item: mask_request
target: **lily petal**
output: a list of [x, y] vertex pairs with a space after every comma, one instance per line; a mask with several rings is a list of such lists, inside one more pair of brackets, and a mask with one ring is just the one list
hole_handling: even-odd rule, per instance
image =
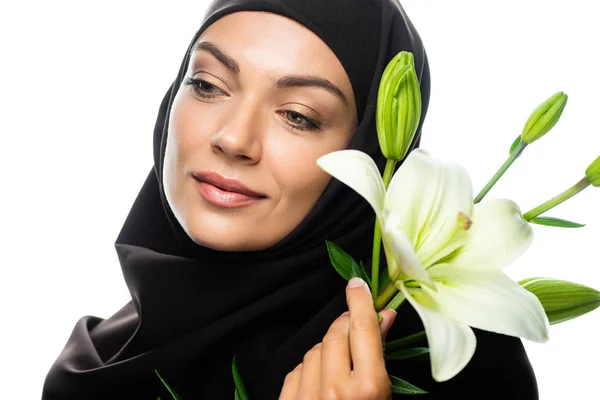
[[317, 160], [317, 165], [322, 169], [354, 190], [368, 201], [378, 215], [382, 213], [385, 196], [385, 189], [381, 175], [373, 159], [363, 152], [356, 150], [342, 150], [326, 154]]
[[435, 281], [443, 281], [448, 283], [436, 285], [437, 292], [430, 291], [427, 287], [423, 289], [436, 299], [441, 312], [456, 320], [473, 327], [488, 331], [527, 339], [536, 342], [542, 343], [548, 341], [549, 323], [543, 307], [537, 297], [519, 285], [501, 271], [486, 271], [482, 272], [468, 271], [457, 271], [448, 265], [432, 268], [430, 272]]
[[[476, 349], [476, 338], [471, 328], [465, 324], [458, 322], [436, 310], [435, 301], [425, 292], [416, 293], [412, 290], [408, 290], [402, 285], [402, 292], [419, 315], [424, 325], [430, 351], [432, 375], [436, 381], [441, 382], [451, 379], [465, 367], [471, 359]], [[411, 292], [415, 294], [414, 298]]]
[[[398, 228], [401, 223], [401, 219], [396, 215], [386, 211], [384, 214], [384, 231], [382, 237], [386, 251], [386, 256], [394, 257], [396, 262], [388, 265], [390, 278], [397, 288], [400, 283], [395, 280], [400, 277], [404, 280], [407, 277], [429, 285], [433, 287], [433, 283], [428, 273], [421, 264], [414, 250], [413, 245], [405, 234]], [[397, 270], [398, 268], [402, 271]]]
[[504, 199], [496, 199], [476, 204], [473, 211], [471, 228], [467, 231], [467, 235], [464, 245], [448, 259], [443, 263], [452, 264], [456, 269], [475, 270], [498, 270], [510, 264], [522, 254], [529, 246], [533, 239], [533, 231], [530, 225], [523, 217], [517, 204], [510, 200]]
[[420, 261], [424, 265], [431, 265], [433, 261], [448, 254], [439, 254], [452, 245], [453, 241], [459, 238], [458, 232], [462, 229], [457, 219], [460, 212], [467, 216], [471, 215], [473, 207], [473, 192], [471, 180], [463, 167], [457, 164], [438, 160], [419, 149], [415, 149], [408, 156], [391, 180], [385, 200], [385, 208], [401, 218], [400, 228], [408, 237], [413, 244]]

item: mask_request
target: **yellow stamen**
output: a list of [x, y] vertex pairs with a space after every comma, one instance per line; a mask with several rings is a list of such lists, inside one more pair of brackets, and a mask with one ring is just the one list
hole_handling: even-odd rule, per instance
[[472, 226], [472, 221], [466, 214], [461, 211], [461, 212], [458, 213], [457, 220], [459, 225], [461, 225], [461, 228], [466, 231], [467, 230]]

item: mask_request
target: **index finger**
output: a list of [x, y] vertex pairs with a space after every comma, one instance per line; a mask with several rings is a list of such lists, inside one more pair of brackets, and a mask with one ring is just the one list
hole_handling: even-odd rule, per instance
[[383, 355], [381, 334], [378, 320], [371, 294], [365, 282], [359, 278], [352, 278], [349, 282], [346, 290], [346, 294], [350, 317], [350, 330], [349, 334], [350, 346], [350, 350], [353, 364], [354, 376], [365, 377], [371, 377], [378, 376], [381, 369], [385, 369], [385, 363]]

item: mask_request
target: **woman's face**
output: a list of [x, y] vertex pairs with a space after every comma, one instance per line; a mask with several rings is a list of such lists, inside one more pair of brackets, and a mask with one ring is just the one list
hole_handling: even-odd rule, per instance
[[340, 62], [328, 46], [315, 34], [303, 25], [277, 14], [261, 12], [238, 12], [222, 17], [205, 30], [196, 43], [184, 81], [176, 94], [170, 115], [163, 179], [167, 199], [177, 219], [189, 236], [197, 243], [217, 250], [232, 251], [260, 250], [273, 246], [287, 235], [305, 218], [324, 190], [331, 177], [317, 167], [316, 160], [324, 154], [347, 147], [357, 126], [356, 106], [350, 81]]

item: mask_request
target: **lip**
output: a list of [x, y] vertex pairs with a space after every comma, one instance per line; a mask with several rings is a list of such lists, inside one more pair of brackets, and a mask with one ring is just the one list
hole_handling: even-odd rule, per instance
[[254, 191], [235, 179], [226, 178], [216, 173], [203, 171], [192, 174], [195, 180], [196, 185], [201, 196], [208, 202], [214, 205], [227, 208], [232, 208], [245, 206], [256, 203], [268, 197], [261, 193]]

